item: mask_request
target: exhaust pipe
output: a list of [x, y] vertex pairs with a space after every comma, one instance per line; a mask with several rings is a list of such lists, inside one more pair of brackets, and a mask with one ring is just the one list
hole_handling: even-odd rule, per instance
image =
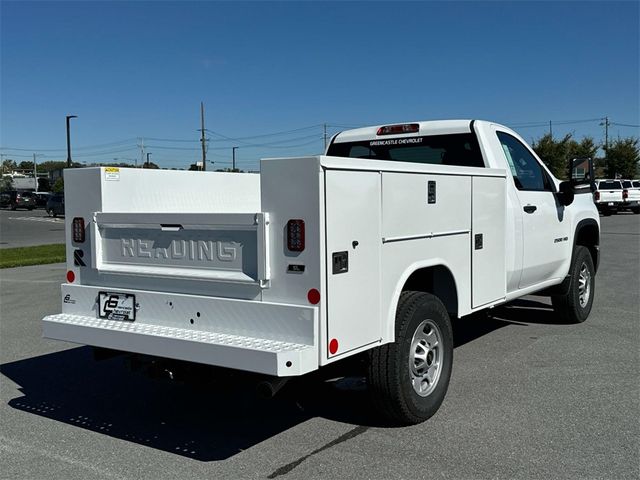
[[269, 377], [257, 383], [256, 390], [257, 393], [260, 398], [269, 399], [273, 398], [277, 393], [288, 381], [290, 377]]

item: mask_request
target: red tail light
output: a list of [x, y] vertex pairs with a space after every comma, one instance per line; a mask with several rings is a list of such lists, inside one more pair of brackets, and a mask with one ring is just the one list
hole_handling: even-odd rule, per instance
[[393, 125], [380, 127], [377, 131], [377, 135], [403, 134], [410, 133], [417, 133], [419, 130], [419, 124], [401, 124], [397, 125]]
[[628, 197], [628, 190], [624, 189], [626, 190], [623, 190], [623, 198], [625, 201]]
[[73, 241], [77, 243], [83, 243], [85, 240], [85, 230], [84, 219], [80, 217], [75, 217], [72, 223]]
[[600, 193], [601, 192], [597, 191], [595, 193], [595, 200], [598, 201], [600, 200]]
[[287, 246], [288, 250], [295, 252], [300, 252], [304, 251], [305, 247], [305, 224], [304, 220], [300, 219], [290, 219], [287, 224]]

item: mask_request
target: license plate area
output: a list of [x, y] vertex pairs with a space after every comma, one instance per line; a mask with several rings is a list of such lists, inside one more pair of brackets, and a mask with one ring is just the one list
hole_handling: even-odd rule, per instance
[[136, 308], [135, 295], [119, 293], [105, 292], [99, 292], [98, 305], [98, 317], [111, 320], [130, 321], [135, 321], [135, 314]]

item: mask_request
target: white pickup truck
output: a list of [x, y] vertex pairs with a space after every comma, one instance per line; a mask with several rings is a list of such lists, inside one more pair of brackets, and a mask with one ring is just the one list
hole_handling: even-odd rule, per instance
[[322, 157], [263, 159], [260, 174], [242, 174], [105, 168], [65, 169], [66, 202], [67, 282], [62, 284], [62, 313], [43, 318], [44, 337], [123, 351], [266, 374], [276, 389], [284, 377], [300, 376], [359, 353], [368, 358], [368, 388], [382, 412], [400, 424], [419, 423], [435, 413], [445, 397], [454, 358], [451, 317], [462, 317], [537, 291], [550, 296], [559, 315], [573, 322], [584, 322], [592, 307], [599, 254], [599, 220], [587, 178], [593, 178], [592, 162], [578, 161], [589, 176], [582, 180], [568, 168], [569, 183], [556, 180], [522, 138], [506, 127], [485, 121], [447, 120], [377, 126], [346, 131], [335, 136]]

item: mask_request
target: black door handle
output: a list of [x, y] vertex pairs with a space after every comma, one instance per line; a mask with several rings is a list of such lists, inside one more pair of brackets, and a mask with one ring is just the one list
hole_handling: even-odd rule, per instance
[[525, 212], [530, 214], [535, 212], [537, 209], [537, 207], [533, 205], [526, 205], [528, 206], [524, 206], [523, 209]]

